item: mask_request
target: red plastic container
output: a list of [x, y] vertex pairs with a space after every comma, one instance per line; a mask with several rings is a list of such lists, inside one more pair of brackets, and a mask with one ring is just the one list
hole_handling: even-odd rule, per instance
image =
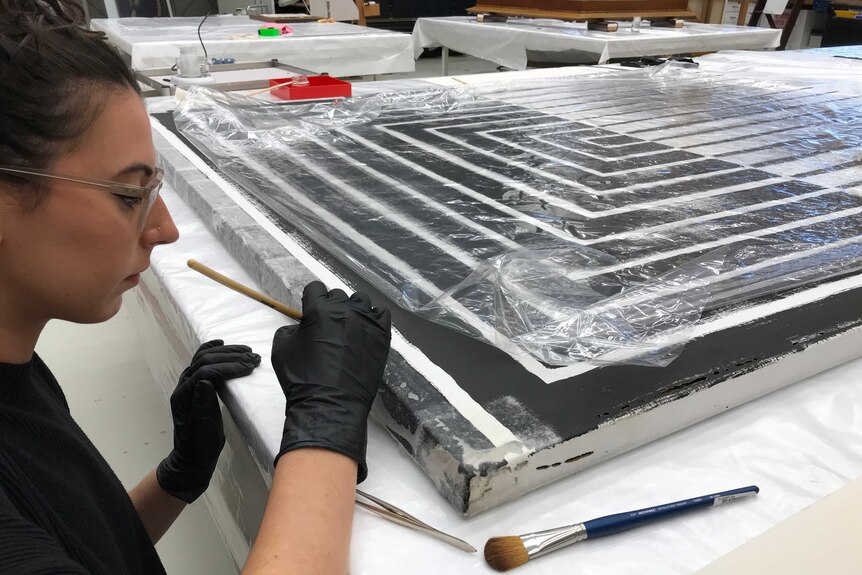
[[[352, 93], [352, 85], [348, 82], [329, 76], [307, 76], [309, 84], [304, 86], [295, 86], [288, 84], [270, 91], [274, 96], [286, 100], [295, 100], [350, 97]], [[291, 78], [269, 79], [270, 87], [286, 82]]]

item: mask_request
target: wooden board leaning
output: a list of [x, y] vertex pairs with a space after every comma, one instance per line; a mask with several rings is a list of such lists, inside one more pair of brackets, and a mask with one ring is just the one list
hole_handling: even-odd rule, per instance
[[675, 17], [694, 18], [695, 14], [688, 9], [686, 0], [505, 0], [497, 0], [493, 3], [479, 2], [467, 11], [474, 14], [487, 13], [519, 17], [548, 18], [567, 20], [608, 19], [629, 18], [636, 16], [659, 18]]

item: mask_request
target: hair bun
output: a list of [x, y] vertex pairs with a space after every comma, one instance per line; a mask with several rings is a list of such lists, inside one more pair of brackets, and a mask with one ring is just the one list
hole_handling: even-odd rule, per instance
[[85, 13], [79, 0], [0, 0], [0, 20], [4, 20], [10, 17], [22, 17], [42, 26], [50, 27], [76, 25], [85, 25]]
[[[129, 67], [115, 47], [108, 42], [103, 33], [86, 30], [81, 0], [0, 0], [0, 129], [0, 158], [5, 164], [43, 169], [51, 165], [69, 144], [82, 136], [101, 111], [103, 105], [115, 91], [130, 90], [140, 94], [140, 89]], [[0, 173], [0, 184], [11, 180]]]

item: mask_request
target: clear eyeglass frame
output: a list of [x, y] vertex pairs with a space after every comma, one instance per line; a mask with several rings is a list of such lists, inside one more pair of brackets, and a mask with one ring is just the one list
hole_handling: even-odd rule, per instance
[[156, 168], [152, 180], [145, 186], [138, 186], [103, 180], [58, 175], [43, 171], [26, 168], [22, 168], [7, 166], [0, 166], [0, 173], [5, 173], [28, 180], [37, 181], [44, 179], [66, 181], [101, 189], [113, 195], [123, 197], [141, 199], [143, 204], [139, 208], [139, 220], [138, 224], [139, 230], [143, 230], [144, 226], [151, 211], [156, 202], [163, 183], [164, 171], [160, 168]]

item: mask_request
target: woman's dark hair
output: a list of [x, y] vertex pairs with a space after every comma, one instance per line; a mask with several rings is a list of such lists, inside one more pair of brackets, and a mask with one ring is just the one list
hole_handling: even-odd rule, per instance
[[[110, 94], [125, 89], [140, 90], [129, 68], [116, 49], [109, 44], [103, 34], [85, 29], [83, 10], [76, 0], [0, 0], [0, 164], [39, 169], [49, 168], [58, 155], [75, 144], [101, 112]], [[18, 184], [22, 181], [0, 173], [4, 181]]]

